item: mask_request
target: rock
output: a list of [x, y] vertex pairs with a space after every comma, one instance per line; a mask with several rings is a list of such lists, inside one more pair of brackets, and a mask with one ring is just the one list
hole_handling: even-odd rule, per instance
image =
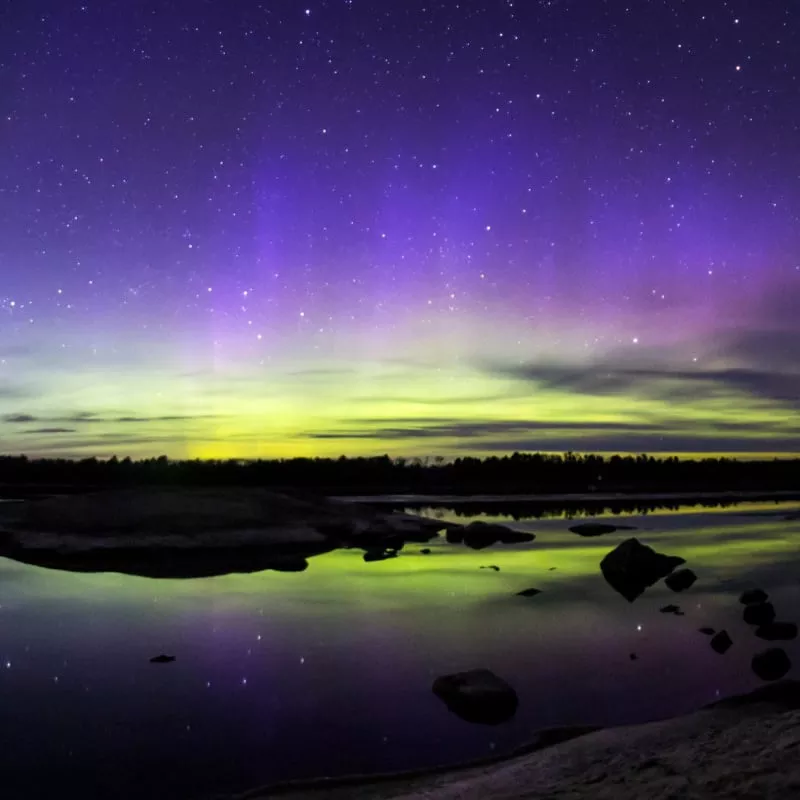
[[698, 629], [699, 632], [705, 635], [712, 636], [715, 634], [715, 629], [710, 627], [702, 627]]
[[754, 656], [751, 663], [751, 667], [753, 671], [761, 680], [770, 681], [775, 681], [781, 679], [788, 673], [791, 668], [791, 662], [788, 656], [784, 650], [779, 648], [771, 648]]
[[569, 531], [585, 537], [599, 536], [616, 532], [621, 529], [632, 529], [626, 525], [622, 527], [611, 524], [603, 523], [590, 522], [588, 523], [582, 523], [569, 527]]
[[679, 606], [673, 604], [669, 604], [660, 608], [659, 611], [666, 614], [676, 614], [680, 612]]
[[743, 617], [746, 623], [752, 625], [765, 626], [774, 621], [776, 614], [774, 607], [770, 602], [762, 602], [748, 605], [745, 606]]
[[691, 587], [697, 579], [696, 573], [689, 569], [680, 569], [666, 577], [665, 583], [673, 592], [681, 592]]
[[726, 653], [730, 648], [732, 646], [733, 642], [726, 630], [723, 630], [713, 636], [710, 642], [711, 648], [716, 652], [720, 654]]
[[430, 548], [424, 548], [420, 550], [420, 554], [427, 555], [431, 554], [431, 552], [432, 552]]
[[399, 551], [391, 549], [386, 550], [384, 549], [379, 548], [375, 549], [371, 549], [366, 551], [363, 556], [363, 560], [368, 563], [386, 560], [397, 557]]
[[451, 528], [446, 531], [445, 538], [448, 544], [460, 544], [464, 542], [464, 528]]
[[[486, 523], [479, 521], [475, 521], [466, 526], [463, 530], [462, 540], [465, 545], [473, 549], [484, 549], [497, 543], [508, 544], [526, 543], [536, 539], [533, 534], [514, 531], [502, 525]], [[448, 541], [450, 540], [448, 531]]]
[[439, 677], [434, 682], [432, 688], [433, 693], [446, 704], [451, 711], [463, 719], [470, 722], [493, 725], [507, 721], [515, 715], [518, 705], [518, 696], [510, 685], [487, 669], [477, 669]]
[[170, 663], [176, 661], [176, 657], [168, 655], [163, 654], [150, 658], [150, 663], [159, 663], [157, 664]]
[[658, 553], [648, 546], [641, 543], [634, 537], [621, 543], [604, 557], [601, 563], [601, 568], [605, 581], [631, 603], [649, 587], [668, 575], [677, 567], [685, 563], [683, 558]]
[[529, 588], [516, 593], [517, 596], [529, 597], [533, 597], [537, 595], [543, 591], [535, 588]]
[[629, 659], [632, 661], [638, 660], [638, 658], [637, 654], [633, 653], [630, 653], [629, 655]]
[[757, 637], [768, 641], [791, 640], [796, 639], [798, 632], [798, 627], [795, 623], [785, 622], [773, 622], [759, 626], [755, 633]]
[[742, 593], [739, 599], [740, 603], [747, 605], [761, 603], [768, 601], [768, 594], [764, 591], [760, 589], [751, 589]]
[[497, 572], [501, 571], [500, 570], [499, 566], [493, 565], [488, 565], [486, 566], [480, 566], [479, 569], [483, 570], [485, 569], [492, 570]]

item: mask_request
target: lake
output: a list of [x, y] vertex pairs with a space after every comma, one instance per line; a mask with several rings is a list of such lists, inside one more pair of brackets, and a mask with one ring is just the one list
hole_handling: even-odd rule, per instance
[[[57, 796], [193, 799], [242, 790], [275, 780], [431, 766], [506, 751], [531, 739], [537, 729], [574, 723], [619, 724], [678, 714], [759, 685], [749, 667], [752, 654], [767, 647], [741, 619], [740, 591], [757, 586], [769, 590], [781, 620], [798, 621], [792, 610], [800, 608], [800, 521], [785, 518], [798, 504], [770, 502], [715, 509], [696, 507], [596, 517], [638, 528], [588, 540], [569, 532], [564, 516], [527, 520], [517, 506], [506, 516], [500, 503], [473, 518], [507, 523], [538, 536], [532, 544], [473, 549], [436, 540], [429, 545], [407, 545], [396, 559], [365, 564], [360, 550], [337, 551], [312, 558], [307, 572], [268, 572], [193, 580], [157, 580], [110, 574], [78, 574], [42, 569], [0, 558], [0, 761], [3, 797], [35, 800]], [[658, 584], [632, 604], [616, 594], [602, 578], [598, 565], [605, 554], [632, 534], [661, 552], [684, 557], [700, 578], [692, 589], [679, 595]], [[494, 728], [470, 724], [453, 715], [430, 691], [438, 674], [487, 666], [516, 687], [521, 703], [515, 719]], [[727, 628], [735, 644], [724, 656], [716, 654], [698, 627]], [[461, 522], [470, 520], [454, 509], [426, 508], [424, 514]], [[665, 603], [679, 603], [686, 616], [659, 614]], [[148, 659], [161, 653], [176, 655], [175, 664], [151, 664]], [[534, 586], [543, 592], [534, 598], [519, 597], [514, 593]], [[785, 649], [795, 661], [798, 647], [791, 641]]]

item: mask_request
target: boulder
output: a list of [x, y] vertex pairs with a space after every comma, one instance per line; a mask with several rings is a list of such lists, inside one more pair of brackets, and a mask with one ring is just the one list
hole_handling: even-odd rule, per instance
[[776, 622], [772, 622], [761, 626], [755, 632], [757, 637], [769, 641], [792, 640], [796, 638], [798, 633], [798, 627], [795, 623], [787, 622]]
[[723, 654], [729, 650], [733, 643], [733, 642], [726, 630], [722, 630], [711, 638], [710, 644], [712, 649], [719, 654]]
[[739, 599], [740, 603], [747, 605], [761, 603], [768, 601], [768, 594], [764, 591], [760, 589], [751, 589], [742, 593]]
[[771, 648], [754, 656], [751, 663], [751, 667], [753, 671], [761, 680], [768, 681], [775, 681], [781, 679], [788, 673], [791, 668], [791, 662], [788, 656], [784, 650], [779, 648]]
[[[483, 549], [498, 543], [507, 544], [527, 543], [536, 539], [533, 534], [514, 531], [502, 525], [488, 523], [476, 521], [467, 525], [461, 533], [463, 543], [473, 549]], [[448, 531], [448, 542], [450, 539]]]
[[386, 560], [397, 557], [399, 551], [392, 549], [375, 548], [377, 549], [368, 549], [363, 556], [363, 560], [368, 563]]
[[439, 677], [434, 682], [432, 688], [433, 693], [446, 704], [449, 709], [464, 720], [475, 723], [493, 725], [507, 721], [513, 717], [518, 707], [518, 697], [513, 688], [506, 682], [487, 669], [478, 669]]
[[601, 562], [601, 568], [604, 578], [611, 586], [631, 603], [640, 596], [646, 589], [667, 576], [677, 567], [685, 563], [684, 558], [660, 554], [634, 537], [624, 541], [605, 556]]
[[774, 607], [770, 602], [763, 602], [746, 605], [743, 614], [744, 620], [747, 624], [761, 626], [765, 626], [774, 621], [776, 614]]
[[420, 554], [427, 555], [431, 554], [431, 552], [432, 552], [430, 548], [424, 548], [420, 550]]
[[664, 583], [674, 592], [681, 592], [691, 587], [697, 579], [696, 574], [690, 569], [680, 569], [667, 576]]

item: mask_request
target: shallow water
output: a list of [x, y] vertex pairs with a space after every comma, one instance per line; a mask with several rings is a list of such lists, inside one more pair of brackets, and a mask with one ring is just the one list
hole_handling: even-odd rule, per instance
[[[770, 591], [781, 619], [793, 621], [792, 610], [800, 608], [800, 522], [783, 519], [797, 504], [760, 503], [719, 510], [695, 509], [610, 518], [639, 529], [587, 540], [569, 532], [567, 519], [516, 520], [512, 527], [537, 533], [533, 544], [475, 551], [445, 543], [407, 546], [396, 559], [364, 564], [361, 551], [341, 551], [313, 557], [307, 572], [290, 574], [271, 572], [193, 580], [155, 580], [110, 574], [71, 574], [0, 560], [0, 761], [3, 796], [31, 800], [61, 796], [134, 798], [202, 798], [282, 779], [427, 766], [509, 750], [541, 728], [574, 723], [618, 724], [677, 714], [759, 684], [748, 668], [752, 654], [766, 647], [741, 620], [740, 590], [757, 585]], [[602, 556], [630, 534], [664, 552], [684, 557], [700, 578], [691, 590], [678, 596], [659, 584], [631, 605], [607, 586], [598, 568]], [[487, 666], [516, 687], [521, 705], [513, 721], [496, 727], [473, 726], [452, 715], [429, 689], [436, 675]], [[697, 627], [727, 628], [735, 644], [725, 656], [715, 654]], [[682, 605], [684, 617], [659, 614], [658, 608], [669, 601]], [[178, 656], [174, 664], [151, 665], [148, 658], [163, 652]], [[464, 522], [453, 510], [429, 509], [425, 513]], [[514, 593], [533, 586], [544, 591], [532, 599]], [[794, 660], [800, 658], [796, 644], [785, 647]], [[489, 520], [507, 521], [499, 509]], [[479, 570], [490, 563], [502, 571]]]

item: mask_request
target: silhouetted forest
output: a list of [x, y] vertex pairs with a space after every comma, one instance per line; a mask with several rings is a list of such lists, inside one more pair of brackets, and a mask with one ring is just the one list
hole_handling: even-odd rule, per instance
[[516, 453], [502, 457], [442, 459], [406, 459], [384, 456], [363, 458], [259, 460], [203, 460], [173, 461], [164, 456], [135, 461], [128, 458], [103, 460], [30, 459], [24, 456], [0, 456], [0, 487], [14, 488], [18, 496], [26, 491], [49, 490], [67, 491], [91, 488], [152, 485], [197, 486], [258, 486], [281, 490], [302, 490], [334, 495], [385, 494], [527, 494], [609, 492], [657, 493], [800, 490], [800, 460], [741, 461], [725, 458], [687, 460], [674, 457], [581, 455], [570, 453], [559, 455]]

